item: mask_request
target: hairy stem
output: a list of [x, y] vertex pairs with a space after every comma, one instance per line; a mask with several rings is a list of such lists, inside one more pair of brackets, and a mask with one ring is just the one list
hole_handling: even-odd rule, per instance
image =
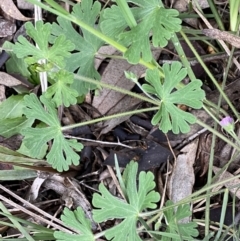
[[88, 121], [75, 124], [62, 127], [61, 130], [64, 131], [78, 127], [86, 125], [88, 125], [96, 123], [103, 121], [110, 120], [114, 118], [117, 118], [130, 115], [146, 112], [157, 110], [160, 108], [158, 107], [152, 107], [150, 108], [142, 109], [130, 111], [122, 113], [112, 115], [108, 116], [102, 117]]

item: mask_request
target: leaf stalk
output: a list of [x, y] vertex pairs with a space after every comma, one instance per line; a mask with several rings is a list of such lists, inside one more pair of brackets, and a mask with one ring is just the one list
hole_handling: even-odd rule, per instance
[[152, 108], [147, 108], [143, 109], [135, 110], [122, 113], [120, 113], [112, 115], [99, 118], [88, 121], [75, 124], [62, 127], [61, 128], [62, 131], [70, 130], [71, 129], [82, 126], [87, 125], [93, 124], [99, 122], [121, 117], [131, 115], [145, 112], [154, 111], [159, 109], [159, 107], [150, 107]]

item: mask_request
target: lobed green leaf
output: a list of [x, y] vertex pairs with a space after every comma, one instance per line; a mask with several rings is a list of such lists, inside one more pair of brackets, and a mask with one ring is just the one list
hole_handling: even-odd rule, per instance
[[[98, 38], [94, 35], [83, 29], [82, 28], [83, 36], [76, 32], [71, 23], [71, 22], [61, 17], [57, 17], [58, 24], [54, 23], [53, 26], [53, 35], [58, 36], [64, 34], [66, 38], [72, 41], [75, 45], [75, 53], [72, 54], [69, 59], [66, 60], [66, 69], [71, 72], [77, 71], [77, 74], [85, 76], [91, 78], [95, 79], [100, 80], [100, 75], [95, 68], [94, 63], [94, 59], [97, 52], [99, 48], [103, 45], [103, 41]], [[101, 6], [99, 2], [94, 2], [94, 5], [92, 0], [82, 0], [82, 2], [78, 4], [74, 5], [72, 15], [81, 20], [84, 20], [84, 22], [93, 27], [94, 27], [100, 12]], [[71, 86], [73, 89], [77, 90], [79, 95], [85, 95], [88, 91], [96, 88], [96, 85], [91, 84], [86, 82], [75, 79]]]
[[95, 239], [93, 234], [91, 230], [91, 225], [90, 221], [86, 218], [83, 210], [79, 207], [74, 211], [70, 211], [69, 209], [65, 208], [63, 212], [63, 215], [61, 215], [61, 219], [64, 223], [64, 224], [72, 229], [74, 229], [79, 233], [77, 234], [71, 234], [60, 231], [55, 231], [54, 233], [54, 237], [59, 241], [70, 241], [74, 240], [89, 241], [94, 241]]
[[[168, 225], [165, 231], [166, 232], [173, 234], [178, 234], [179, 236], [180, 237], [175, 240], [181, 240], [181, 236], [184, 236], [190, 238], [188, 239], [192, 239], [192, 237], [197, 237], [199, 234], [197, 229], [197, 223], [193, 222], [188, 222], [183, 221], [184, 218], [188, 218], [191, 214], [190, 207], [188, 204], [183, 204], [185, 205], [180, 205], [178, 206], [176, 211], [175, 212], [174, 208], [168, 209], [164, 212], [164, 216], [165, 220]], [[173, 239], [163, 235], [161, 240], [165, 241], [169, 241]], [[166, 202], [166, 207], [170, 206], [174, 204], [171, 200]]]
[[74, 75], [73, 74], [69, 72], [64, 70], [59, 70], [61, 71], [54, 73], [50, 73], [50, 77], [56, 82], [50, 86], [44, 94], [46, 98], [51, 99], [55, 103], [57, 107], [61, 105], [63, 105], [66, 107], [68, 107], [77, 103], [78, 92], [69, 86], [73, 83], [74, 79]]
[[125, 184], [127, 193], [127, 202], [119, 199], [114, 196], [105, 188], [103, 184], [100, 184], [99, 187], [100, 194], [95, 193], [93, 197], [93, 204], [97, 209], [93, 209], [93, 219], [97, 222], [101, 222], [113, 218], [124, 219], [121, 223], [114, 227], [106, 231], [106, 235], [107, 239], [116, 241], [125, 240], [141, 240], [137, 233], [136, 226], [139, 214], [146, 208], [156, 208], [156, 202], [159, 202], [160, 196], [157, 192], [153, 191], [155, 184], [153, 174], [150, 172], [147, 173], [141, 172], [139, 176], [139, 187], [137, 188], [136, 180], [137, 172], [137, 164], [132, 161], [126, 168], [123, 175], [123, 180]]
[[113, 6], [110, 8], [104, 10], [102, 17], [100, 26], [103, 32], [109, 36], [119, 41], [128, 48], [124, 55], [130, 63], [135, 64], [139, 62], [140, 58], [149, 63], [152, 59], [150, 39], [150, 36], [152, 36], [152, 43], [154, 47], [165, 47], [167, 44], [173, 33], [177, 32], [181, 30], [181, 21], [178, 17], [178, 11], [173, 9], [165, 9], [161, 1], [155, 0], [151, 0], [147, 1], [143, 0], [132, 0], [128, 2], [130, 2], [135, 4], [139, 7], [131, 8], [133, 15], [138, 23], [137, 25], [128, 31], [123, 32], [128, 27], [126, 22], [122, 15], [120, 8], [117, 6]]
[[43, 24], [43, 21], [37, 21], [35, 28], [31, 22], [26, 22], [25, 26], [27, 34], [34, 40], [38, 47], [38, 48], [32, 44], [24, 37], [20, 36], [13, 49], [16, 54], [18, 58], [24, 58], [29, 65], [37, 63], [39, 60], [46, 59], [47, 61], [56, 65], [59, 67], [65, 67], [65, 58], [70, 57], [70, 51], [74, 50], [74, 44], [70, 40], [66, 40], [66, 37], [63, 35], [57, 37], [51, 47], [49, 47], [49, 42], [51, 35], [52, 25], [49, 23]]
[[43, 150], [47, 150], [49, 140], [52, 141], [52, 146], [49, 152], [46, 157], [48, 162], [56, 169], [60, 172], [64, 170], [68, 170], [70, 164], [78, 165], [80, 157], [75, 151], [80, 151], [83, 147], [81, 143], [79, 143], [75, 140], [69, 140], [65, 139], [63, 134], [61, 130], [61, 127], [54, 104], [43, 96], [40, 97], [41, 102], [45, 105], [46, 111], [38, 99], [35, 94], [31, 94], [24, 97], [24, 102], [26, 106], [24, 113], [26, 117], [41, 121], [47, 125], [47, 127], [37, 128], [29, 127], [21, 131], [24, 137], [22, 144], [23, 148], [21, 153], [26, 154], [34, 158], [42, 158]]
[[152, 122], [153, 125], [159, 125], [159, 128], [165, 133], [171, 130], [176, 134], [180, 132], [185, 133], [189, 132], [190, 129], [189, 124], [195, 123], [196, 117], [190, 113], [184, 111], [178, 108], [175, 104], [183, 104], [190, 107], [198, 109], [202, 107], [205, 96], [205, 92], [201, 88], [202, 82], [199, 80], [192, 81], [192, 82], [177, 90], [175, 90], [176, 86], [186, 77], [187, 73], [186, 69], [182, 67], [181, 62], [175, 62], [171, 65], [165, 63], [162, 68], [165, 76], [164, 83], [161, 83], [164, 81], [160, 77], [159, 73], [157, 69], [147, 70], [146, 75], [146, 79], [149, 84], [143, 84], [143, 89], [147, 92], [155, 95], [160, 99], [161, 103], [160, 108], [157, 112], [153, 117]]

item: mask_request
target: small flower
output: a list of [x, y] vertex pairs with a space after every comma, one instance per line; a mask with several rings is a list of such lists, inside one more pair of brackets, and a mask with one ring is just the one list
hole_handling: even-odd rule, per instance
[[231, 134], [234, 134], [234, 122], [233, 118], [232, 118], [229, 116], [228, 116], [224, 118], [220, 121], [220, 124], [225, 130]]
[[229, 116], [228, 116], [224, 118], [220, 121], [220, 123], [222, 127], [228, 127], [226, 126], [233, 125], [234, 124], [234, 120]]

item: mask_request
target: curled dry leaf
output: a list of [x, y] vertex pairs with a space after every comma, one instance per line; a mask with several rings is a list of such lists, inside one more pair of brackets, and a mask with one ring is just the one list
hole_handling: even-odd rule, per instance
[[22, 21], [27, 21], [31, 19], [32, 18], [28, 18], [22, 15], [21, 13], [13, 2], [12, 0], [1, 0], [0, 3], [0, 7], [4, 13], [5, 12], [8, 15], [14, 19], [16, 19]]
[[44, 178], [42, 178], [38, 176], [38, 177], [35, 178], [32, 184], [30, 189], [25, 198], [27, 200], [31, 202], [32, 203], [36, 200], [39, 194], [39, 191], [43, 183], [48, 177]]

